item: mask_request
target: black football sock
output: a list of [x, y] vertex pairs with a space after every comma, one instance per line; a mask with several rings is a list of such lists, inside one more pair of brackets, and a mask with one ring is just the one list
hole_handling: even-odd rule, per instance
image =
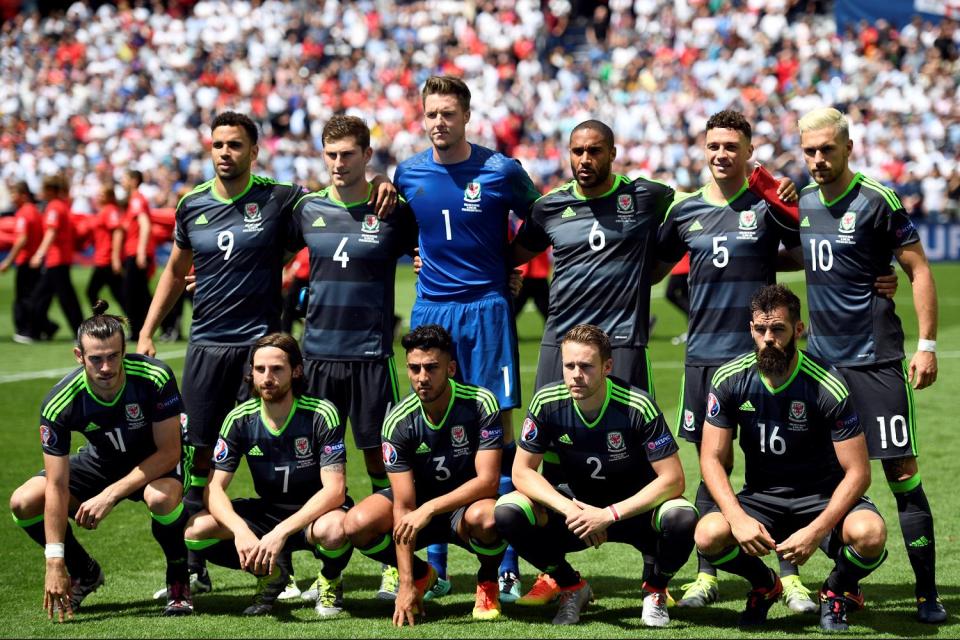
[[188, 579], [187, 558], [187, 550], [184, 540], [184, 530], [188, 517], [183, 503], [178, 503], [175, 509], [167, 515], [160, 515], [151, 513], [152, 522], [151, 527], [153, 535], [163, 551], [167, 563], [166, 576], [167, 585], [177, 582], [186, 584]]
[[774, 575], [760, 558], [746, 554], [739, 546], [732, 546], [713, 556], [704, 556], [711, 564], [719, 569], [738, 575], [748, 580], [753, 588], [771, 588], [775, 581]]
[[850, 544], [842, 547], [836, 558], [834, 568], [824, 583], [825, 587], [836, 594], [842, 594], [846, 592], [854, 593], [858, 591], [860, 581], [879, 567], [888, 556], [886, 549], [877, 557], [865, 558], [859, 555]]
[[915, 592], [917, 597], [935, 598], [937, 594], [935, 575], [936, 557], [933, 516], [918, 473], [904, 482], [888, 482], [896, 500], [900, 525], [909, 560], [916, 578]]
[[327, 549], [318, 544], [314, 546], [322, 559], [321, 574], [328, 579], [334, 579], [340, 576], [348, 564], [352, 556], [353, 550], [353, 546], [348, 540], [344, 545], [336, 549]]
[[699, 517], [694, 507], [684, 500], [665, 503], [658, 509], [656, 523], [659, 534], [657, 542], [657, 551], [654, 568], [644, 580], [650, 587], [664, 590], [672, 577], [686, 562], [694, 547], [694, 532]]
[[779, 571], [781, 578], [790, 576], [799, 575], [799, 567], [784, 558], [778, 553]]
[[[700, 516], [705, 515], [716, 505], [704, 482], [701, 480], [697, 489], [695, 501], [695, 505]], [[697, 553], [698, 559], [698, 572], [707, 574], [716, 577], [717, 571], [715, 567], [707, 560], [705, 556], [698, 551]]]

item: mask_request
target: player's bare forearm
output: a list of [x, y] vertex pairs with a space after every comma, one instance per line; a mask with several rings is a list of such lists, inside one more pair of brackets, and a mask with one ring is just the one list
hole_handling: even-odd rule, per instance
[[912, 284], [914, 305], [918, 320], [919, 337], [923, 339], [935, 340], [937, 335], [938, 313], [938, 304], [934, 277], [920, 242], [899, 249], [896, 253], [896, 258], [908, 276]]
[[46, 543], [64, 543], [67, 524], [69, 501], [69, 460], [67, 456], [55, 456], [44, 454], [44, 464], [46, 475], [46, 481], [44, 499], [44, 528]]
[[819, 516], [813, 520], [809, 526], [815, 528], [822, 538], [835, 527], [865, 493], [869, 487], [871, 479], [870, 466], [865, 437], [859, 435], [853, 438], [834, 443], [834, 448], [839, 463], [844, 472], [844, 477], [833, 492], [827, 506]]
[[651, 465], [658, 476], [632, 496], [620, 502], [613, 505], [621, 518], [627, 518], [647, 512], [668, 500], [682, 496], [685, 486], [685, 481], [682, 466], [677, 453], [664, 459], [656, 461]]
[[233, 474], [215, 469], [205, 492], [206, 505], [209, 512], [219, 524], [231, 531], [235, 539], [250, 531], [248, 525], [235, 511], [226, 490], [232, 480]]
[[700, 465], [702, 479], [721, 512], [728, 521], [746, 516], [735, 494], [723, 463], [725, 452], [729, 450], [732, 443], [732, 430], [720, 428], [705, 422], [703, 428], [703, 435], [701, 445]]
[[566, 496], [557, 491], [537, 470], [543, 458], [542, 454], [533, 454], [518, 447], [512, 471], [512, 477], [515, 489], [531, 500], [564, 515], [568, 515], [579, 508]]
[[152, 343], [152, 337], [157, 328], [183, 292], [186, 286], [186, 278], [193, 263], [192, 251], [180, 249], [175, 243], [170, 257], [160, 277], [140, 333], [138, 347], [138, 352], [143, 353], [147, 342]]

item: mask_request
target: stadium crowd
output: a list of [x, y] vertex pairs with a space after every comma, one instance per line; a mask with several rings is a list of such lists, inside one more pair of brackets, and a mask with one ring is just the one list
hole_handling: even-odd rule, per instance
[[[675, 2], [666, 0], [612, 0], [593, 12], [567, 0], [449, 2], [321, 2], [223, 2], [203, 0], [194, 4], [161, 2], [90, 6], [77, 2], [61, 15], [20, 14], [2, 26], [4, 84], [0, 89], [0, 169], [4, 183], [24, 179], [36, 194], [43, 175], [67, 172], [74, 212], [93, 212], [101, 182], [132, 167], [146, 174], [141, 190], [154, 207], [174, 207], [182, 190], [212, 177], [210, 165], [202, 160], [213, 113], [228, 108], [253, 114], [265, 132], [258, 170], [277, 179], [313, 186], [326, 183], [319, 137], [323, 123], [337, 111], [360, 116], [372, 125], [373, 169], [391, 175], [396, 164], [423, 146], [417, 93], [425, 78], [434, 72], [461, 74], [475, 93], [471, 127], [477, 141], [520, 159], [538, 186], [550, 186], [565, 176], [564, 138], [575, 124], [591, 116], [612, 124], [621, 148], [618, 171], [655, 177], [690, 191], [707, 176], [697, 140], [710, 113], [732, 105], [756, 123], [756, 159], [802, 184], [808, 181], [797, 152], [799, 115], [818, 104], [834, 104], [850, 113], [859, 167], [900, 191], [910, 212], [936, 221], [957, 217], [960, 198], [959, 31], [950, 19], [937, 26], [916, 21], [899, 31], [882, 22], [837, 33], [833, 18], [817, 3], [776, 0]], [[14, 208], [5, 186], [1, 188], [0, 211]]]

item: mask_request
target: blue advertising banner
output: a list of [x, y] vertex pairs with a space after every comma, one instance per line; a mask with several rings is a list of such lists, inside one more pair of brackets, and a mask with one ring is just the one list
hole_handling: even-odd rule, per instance
[[960, 223], [938, 224], [919, 223], [917, 227], [926, 254], [930, 262], [941, 261], [960, 261]]
[[914, 15], [919, 15], [925, 20], [937, 24], [945, 17], [960, 18], [960, 1], [956, 0], [835, 0], [835, 15], [838, 32], [843, 33], [850, 23], [855, 27], [862, 19], [873, 25], [881, 17], [897, 28], [901, 28], [910, 22]]

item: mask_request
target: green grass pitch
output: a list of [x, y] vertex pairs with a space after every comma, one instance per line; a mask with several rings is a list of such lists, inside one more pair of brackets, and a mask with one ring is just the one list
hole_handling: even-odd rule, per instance
[[[450, 569], [455, 589], [450, 596], [428, 605], [425, 622], [412, 629], [394, 630], [389, 622], [393, 604], [372, 599], [379, 582], [379, 566], [356, 552], [345, 575], [347, 613], [335, 620], [319, 621], [306, 603], [280, 604], [276, 617], [250, 620], [238, 616], [253, 594], [252, 576], [211, 566], [215, 591], [197, 597], [195, 617], [166, 619], [159, 616], [160, 604], [150, 598], [163, 580], [163, 556], [150, 535], [149, 518], [143, 504], [122, 502], [96, 532], [78, 530], [78, 538], [102, 564], [107, 583], [89, 599], [72, 623], [57, 626], [48, 622], [41, 608], [44, 564], [41, 550], [8, 519], [0, 529], [0, 611], [3, 617], [1, 636], [32, 637], [454, 637], [743, 637], [735, 626], [748, 586], [738, 578], [720, 574], [721, 603], [707, 609], [682, 611], [671, 608], [672, 624], [665, 630], [645, 630], [640, 621], [640, 555], [630, 547], [612, 544], [571, 556], [572, 562], [591, 582], [598, 599], [586, 611], [579, 626], [556, 629], [549, 624], [554, 609], [521, 610], [506, 604], [500, 620], [480, 623], [471, 619], [476, 561], [461, 549], [450, 546]], [[904, 551], [893, 500], [876, 463], [871, 494], [888, 521], [890, 559], [863, 583], [869, 608], [852, 616], [852, 635], [960, 637], [960, 555], [956, 550], [960, 527], [960, 491], [954, 493], [960, 445], [955, 434], [960, 371], [960, 264], [935, 265], [940, 301], [940, 375], [935, 386], [917, 394], [922, 477], [936, 517], [940, 590], [951, 617], [946, 626], [930, 627], [914, 622], [913, 577]], [[5, 496], [43, 465], [37, 432], [39, 403], [55, 381], [73, 366], [71, 337], [62, 330], [55, 342], [26, 346], [13, 344], [9, 309], [12, 298], [12, 274], [0, 278], [0, 403], [3, 409], [0, 442], [6, 462], [0, 466], [0, 486]], [[670, 338], [683, 330], [683, 317], [664, 301], [662, 286], [653, 291], [653, 312], [658, 319], [650, 346], [659, 402], [674, 430], [683, 347], [671, 345]], [[531, 397], [542, 323], [530, 303], [519, 324], [524, 399]], [[818, 632], [817, 616], [797, 616], [780, 603], [771, 610], [769, 623], [757, 637], [798, 637]], [[897, 300], [906, 329], [908, 346], [915, 345], [917, 335], [909, 288], [902, 273]], [[351, 495], [358, 500], [370, 492], [360, 455], [351, 449], [348, 468]], [[829, 570], [829, 561], [820, 553], [800, 570], [806, 586], [816, 589]], [[403, 266], [397, 287], [398, 313], [408, 318], [413, 295], [411, 272]], [[693, 447], [683, 444], [681, 450], [690, 498], [699, 478]], [[186, 343], [158, 344], [161, 354], [179, 375]], [[297, 576], [302, 585], [308, 583], [319, 566], [307, 553], [294, 556]], [[673, 581], [674, 592], [697, 573], [693, 557]], [[250, 479], [241, 472], [231, 489], [236, 496], [251, 492]], [[801, 293], [803, 276], [790, 273], [784, 280]], [[80, 291], [89, 273], [78, 268], [73, 275]], [[535, 570], [523, 562], [525, 587], [529, 586]], [[739, 488], [743, 477], [739, 459], [733, 482]]]

